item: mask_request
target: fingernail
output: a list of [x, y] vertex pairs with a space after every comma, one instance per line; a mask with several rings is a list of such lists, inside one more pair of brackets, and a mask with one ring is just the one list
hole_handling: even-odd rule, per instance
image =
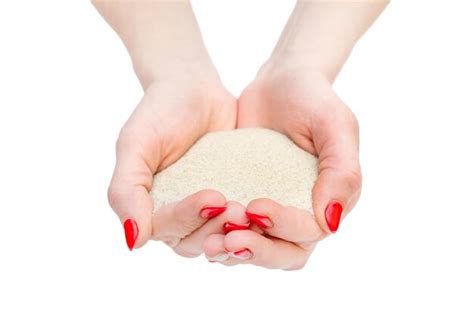
[[128, 247], [130, 251], [133, 250], [135, 243], [139, 233], [138, 227], [136, 221], [133, 219], [128, 219], [124, 221], [123, 225], [125, 233], [126, 241]]
[[245, 230], [249, 228], [250, 224], [251, 223], [249, 223], [245, 225], [241, 225], [229, 222], [226, 222], [223, 226], [223, 231], [226, 233], [236, 230]]
[[206, 207], [201, 210], [200, 215], [203, 218], [207, 219], [212, 218], [216, 216], [225, 211], [226, 207]]
[[331, 201], [328, 205], [325, 211], [325, 216], [329, 229], [332, 233], [335, 233], [338, 229], [341, 217], [342, 211], [343, 213], [343, 208], [340, 202], [336, 201]]
[[260, 215], [248, 212], [246, 212], [246, 214], [250, 221], [254, 223], [258, 226], [262, 228], [268, 228], [273, 227], [273, 223], [269, 217], [268, 216]]
[[245, 249], [240, 250], [233, 252], [228, 253], [229, 255], [230, 256], [241, 260], [245, 260], [250, 259], [253, 255], [253, 254], [250, 250], [245, 248]]
[[206, 255], [206, 257], [209, 261], [210, 262], [222, 262], [226, 261], [229, 257], [230, 256], [226, 253], [221, 253], [217, 255], [211, 257]]

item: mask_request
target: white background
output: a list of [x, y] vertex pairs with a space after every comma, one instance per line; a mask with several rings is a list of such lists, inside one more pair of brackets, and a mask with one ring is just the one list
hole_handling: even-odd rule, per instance
[[[122, 228], [107, 203], [106, 190], [114, 163], [114, 144], [119, 129], [140, 99], [142, 92], [132, 70], [128, 56], [119, 39], [87, 1], [1, 1], [0, 11], [0, 313], [60, 312], [65, 313], [174, 313], [208, 312], [213, 313], [260, 313], [272, 311], [295, 313], [386, 313], [439, 311], [445, 313], [473, 313], [474, 281], [473, 264], [474, 122], [474, 34], [473, 8], [470, 2], [398, 1], [392, 3], [358, 44], [335, 84], [335, 89], [356, 113], [361, 124], [361, 157], [364, 175], [363, 195], [357, 207], [342, 224], [339, 233], [320, 243], [304, 270], [293, 272], [277, 271], [248, 266], [230, 267], [208, 263], [204, 258], [188, 259], [177, 256], [162, 243], [150, 243], [145, 248], [131, 252], [126, 249]], [[236, 94], [251, 80], [259, 66], [270, 53], [293, 6], [293, 1], [195, 1], [194, 6], [206, 43], [226, 86]]]

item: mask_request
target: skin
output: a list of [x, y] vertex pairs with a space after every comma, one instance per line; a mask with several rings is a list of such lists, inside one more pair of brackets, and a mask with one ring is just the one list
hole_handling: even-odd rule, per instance
[[[142, 100], [121, 131], [117, 143], [117, 162], [109, 190], [109, 202], [123, 223], [128, 217], [136, 220], [140, 231], [135, 247], [142, 247], [149, 239], [160, 240], [166, 243], [182, 256], [193, 257], [204, 252], [209, 260], [229, 265], [252, 264], [268, 268], [299, 269], [304, 266], [317, 243], [330, 233], [325, 217], [325, 209], [331, 201], [338, 201], [344, 206], [343, 217], [354, 207], [360, 195], [362, 177], [359, 161], [359, 132], [357, 120], [352, 112], [333, 91], [332, 84], [354, 45], [387, 5], [386, 1], [339, 2], [331, 1], [298, 1], [296, 6], [270, 58], [261, 68], [256, 77], [237, 100], [225, 90], [207, 53], [189, 3], [184, 1], [168, 2], [131, 1], [127, 2], [93, 1], [97, 9], [119, 35], [130, 53], [135, 70], [145, 92]], [[250, 202], [247, 206], [227, 200], [217, 191], [201, 191], [182, 200], [153, 212], [151, 197], [147, 194], [151, 190], [153, 174], [178, 160], [199, 137], [208, 132], [245, 127], [263, 127], [273, 129], [285, 134], [301, 147], [320, 158], [318, 180], [313, 189], [314, 215], [293, 207], [285, 207], [269, 199], [260, 199]], [[252, 224], [250, 230], [239, 230], [223, 234], [222, 225], [226, 222], [249, 224], [246, 212], [266, 216], [272, 225], [265, 228]], [[227, 210], [212, 219], [201, 218], [200, 211], [207, 206], [227, 206]], [[248, 250], [242, 256], [235, 253], [243, 250]]]
[[[108, 192], [109, 203], [122, 222], [131, 217], [137, 222], [139, 233], [134, 248], [142, 247], [149, 239], [162, 240], [183, 256], [193, 256], [200, 253], [200, 243], [189, 245], [195, 242], [193, 233], [208, 221], [199, 215], [202, 208], [209, 206], [226, 206], [226, 199], [220, 192], [208, 190], [199, 192], [179, 202], [169, 205], [153, 214], [152, 200], [149, 194], [154, 174], [179, 159], [200, 136], [212, 131], [234, 129], [236, 125], [237, 101], [223, 86], [205, 48], [190, 6], [188, 2], [128, 2], [94, 1], [96, 8], [119, 35], [130, 53], [135, 71], [144, 89], [144, 96], [120, 132], [116, 146], [116, 165]], [[235, 220], [247, 219], [242, 211], [240, 216], [233, 214]], [[187, 250], [178, 245], [184, 237]], [[216, 227], [208, 232], [221, 232], [222, 228]]]

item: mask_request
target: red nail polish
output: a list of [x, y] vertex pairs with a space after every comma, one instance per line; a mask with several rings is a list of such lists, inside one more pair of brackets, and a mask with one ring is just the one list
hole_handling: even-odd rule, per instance
[[132, 250], [134, 247], [134, 245], [139, 233], [138, 227], [136, 221], [133, 219], [128, 219], [124, 221], [123, 225], [125, 233], [126, 241], [129, 250]]
[[229, 222], [226, 222], [223, 226], [223, 231], [226, 233], [236, 230], [245, 230], [249, 228], [250, 224], [242, 225], [237, 224]]
[[268, 228], [273, 227], [273, 223], [269, 217], [248, 212], [246, 212], [246, 214], [250, 221], [254, 223], [261, 228]]
[[209, 219], [214, 217], [220, 214], [225, 211], [226, 207], [206, 207], [201, 210], [200, 215], [202, 218]]
[[338, 229], [341, 217], [342, 211], [343, 213], [343, 208], [340, 202], [336, 201], [331, 201], [328, 205], [325, 211], [325, 216], [329, 229], [332, 233], [335, 233]]
[[246, 260], [252, 257], [253, 255], [253, 254], [250, 250], [245, 248], [245, 249], [240, 250], [230, 253], [230, 255], [237, 259]]

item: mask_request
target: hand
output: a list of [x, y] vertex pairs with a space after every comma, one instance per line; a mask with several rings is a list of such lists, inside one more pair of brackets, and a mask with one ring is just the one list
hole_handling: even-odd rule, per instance
[[[206, 240], [204, 250], [209, 257], [218, 252], [230, 251], [231, 258], [223, 263], [230, 265], [241, 262], [254, 264], [270, 268], [295, 269], [300, 268], [305, 264], [317, 242], [326, 235], [337, 230], [341, 216], [345, 216], [354, 206], [360, 196], [361, 182], [361, 174], [358, 153], [358, 123], [353, 113], [335, 94], [328, 79], [316, 69], [291, 64], [287, 64], [285, 60], [271, 60], [262, 68], [254, 82], [245, 89], [238, 101], [238, 127], [262, 127], [274, 129], [285, 134], [303, 149], [319, 157], [319, 175], [313, 190], [313, 207], [316, 220], [310, 213], [291, 207], [286, 207], [267, 199], [254, 200], [248, 205], [246, 213], [252, 222], [269, 236], [265, 236], [249, 231], [234, 231], [225, 236], [220, 235], [212, 236]], [[244, 260], [235, 258], [235, 251], [248, 249]]]
[[[236, 99], [224, 89], [214, 68], [203, 68], [199, 65], [205, 62], [194, 62], [175, 67], [168, 74], [160, 72], [160, 78], [152, 81], [145, 91], [144, 97], [122, 129], [118, 138], [116, 148], [117, 157], [115, 169], [108, 193], [110, 204], [124, 225], [127, 236], [127, 242], [130, 248], [143, 246], [149, 239], [162, 240], [169, 244], [179, 253], [187, 256], [199, 254], [201, 249], [200, 239], [205, 232], [222, 232], [222, 221], [220, 226], [208, 227], [198, 233], [193, 233], [209, 219], [225, 210], [226, 200], [220, 192], [208, 190], [199, 192], [181, 201], [157, 210], [153, 217], [153, 204], [149, 194], [154, 174], [179, 159], [198, 138], [207, 132], [236, 128]], [[223, 217], [245, 223], [248, 221], [242, 211], [240, 217], [236, 212]], [[186, 241], [180, 242], [185, 237]]]
[[[176, 161], [200, 137], [207, 132], [236, 128], [236, 100], [223, 87], [205, 47], [189, 1], [170, 2], [160, 1], [119, 2], [94, 0], [93, 4], [122, 40], [130, 54], [135, 71], [145, 91], [144, 97], [121, 131], [117, 144], [117, 163], [109, 189], [109, 202], [124, 225], [128, 245], [130, 249], [143, 246], [149, 239], [162, 240], [172, 247], [177, 253], [187, 256], [200, 255], [202, 242], [209, 232], [219, 233], [240, 227], [247, 227], [248, 220], [242, 210], [226, 210], [226, 199], [220, 192], [207, 190], [199, 192], [173, 204], [169, 204], [153, 212], [152, 200], [149, 194], [154, 174]], [[216, 215], [220, 216], [211, 222], [205, 223]], [[225, 224], [230, 221], [238, 224]]]

